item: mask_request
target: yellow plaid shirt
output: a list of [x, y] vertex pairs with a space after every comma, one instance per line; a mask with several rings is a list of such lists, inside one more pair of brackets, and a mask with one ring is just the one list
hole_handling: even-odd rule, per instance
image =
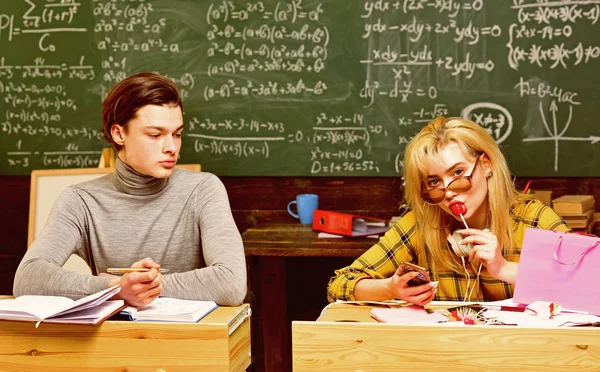
[[[353, 294], [356, 283], [363, 278], [384, 279], [394, 274], [400, 262], [410, 262], [426, 268], [431, 267], [429, 255], [426, 250], [416, 252], [417, 242], [421, 238], [417, 233], [415, 214], [411, 210], [373, 246], [358, 258], [349, 266], [335, 271], [336, 276], [330, 279], [328, 287], [328, 300], [332, 302], [338, 300], [350, 301], [355, 300]], [[466, 266], [469, 273], [470, 280], [465, 273], [458, 273], [442, 267], [435, 272], [430, 272], [431, 280], [439, 282], [435, 300], [446, 301], [462, 301], [465, 297], [468, 283], [472, 291], [470, 301], [492, 301], [505, 299], [513, 296], [514, 285], [501, 281], [490, 276], [486, 269], [482, 268], [478, 282], [474, 284], [478, 267], [473, 267], [467, 262]], [[530, 227], [561, 231], [570, 231], [569, 227], [555, 211], [549, 207], [536, 200], [529, 200], [516, 207], [511, 213], [514, 230], [513, 238], [515, 246], [514, 253], [505, 258], [510, 262], [519, 262], [520, 255], [525, 229]]]

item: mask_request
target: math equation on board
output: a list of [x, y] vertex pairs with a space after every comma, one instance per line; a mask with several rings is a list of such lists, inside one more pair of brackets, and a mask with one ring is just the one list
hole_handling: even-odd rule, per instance
[[475, 0], [363, 0], [167, 1], [151, 0], [11, 0], [0, 7], [0, 174], [29, 174], [33, 169], [50, 168], [97, 167], [105, 143], [101, 128], [101, 103], [110, 88], [128, 75], [144, 71], [158, 72], [174, 80], [182, 93], [185, 124], [180, 163], [201, 163], [204, 170], [221, 175], [323, 176], [397, 176], [402, 174], [404, 149], [414, 135], [436, 116], [461, 116], [480, 124], [501, 145], [514, 174], [530, 176], [600, 176], [600, 135], [593, 110], [600, 97], [600, 1], [516, 0], [509, 1]]

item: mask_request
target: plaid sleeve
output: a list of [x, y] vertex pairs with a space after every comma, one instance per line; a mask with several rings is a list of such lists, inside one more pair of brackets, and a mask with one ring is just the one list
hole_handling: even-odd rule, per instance
[[354, 290], [357, 282], [363, 278], [382, 279], [391, 276], [396, 270], [400, 262], [407, 261], [412, 261], [415, 256], [414, 244], [416, 237], [416, 227], [414, 214], [409, 212], [381, 238], [378, 243], [374, 245], [353, 262], [351, 265], [335, 271], [335, 276], [331, 278], [328, 285], [327, 296], [329, 303], [338, 300], [351, 301], [355, 300], [354, 295]]
[[525, 229], [530, 228], [538, 228], [548, 230], [552, 230], [570, 232], [571, 228], [566, 223], [552, 208], [536, 200], [528, 200], [523, 203], [520, 209], [513, 218], [515, 218], [515, 233], [516, 247], [520, 249], [524, 235]]
[[531, 228], [538, 228], [548, 230], [552, 230], [570, 232], [571, 228], [566, 223], [552, 208], [536, 200], [527, 200], [520, 205], [513, 213], [514, 224], [514, 231], [513, 238], [515, 251], [508, 257], [509, 261], [518, 262], [526, 229]]
[[540, 209], [538, 221], [538, 227], [542, 229], [560, 231], [570, 232], [572, 230], [565, 221], [551, 208], [547, 206], [542, 204]]

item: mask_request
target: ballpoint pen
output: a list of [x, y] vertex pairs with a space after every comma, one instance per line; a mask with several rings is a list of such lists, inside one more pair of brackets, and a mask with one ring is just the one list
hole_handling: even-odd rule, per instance
[[[108, 268], [107, 271], [109, 273], [116, 274], [120, 274], [136, 272], [146, 272], [151, 270], [148, 268]], [[167, 269], [159, 268], [159, 272], [164, 273], [170, 271]]]

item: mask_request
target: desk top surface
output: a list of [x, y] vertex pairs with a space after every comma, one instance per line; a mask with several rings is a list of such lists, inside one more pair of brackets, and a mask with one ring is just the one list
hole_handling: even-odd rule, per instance
[[300, 257], [358, 257], [378, 241], [377, 239], [361, 237], [357, 238], [318, 238], [318, 232], [314, 231], [310, 225], [297, 224], [262, 224], [249, 228], [242, 234], [245, 250], [247, 256], [277, 256]]
[[[363, 305], [348, 303], [335, 303], [328, 306], [322, 311], [316, 322], [318, 323], [333, 322], [345, 324], [371, 324], [375, 323], [382, 324], [375, 319], [371, 317], [371, 310], [375, 307], [380, 307], [385, 305], [371, 305], [367, 304]], [[453, 307], [465, 305], [466, 303], [462, 302], [444, 301], [433, 301], [424, 307], [431, 309], [445, 309]], [[543, 328], [522, 326], [517, 328], [522, 329], [529, 328], [533, 330], [538, 330], [543, 329], [543, 331], [561, 329], [561, 330], [570, 329], [579, 330], [584, 329], [591, 330], [596, 333], [600, 332], [599, 328], [593, 327], [549, 327]], [[472, 328], [503, 329], [510, 328], [514, 329], [516, 327], [508, 327], [488, 326], [483, 325], [479, 326], [469, 326], [466, 328]], [[397, 305], [390, 305], [390, 307], [400, 307], [403, 305], [399, 304]], [[391, 324], [394, 326], [403, 326], [398, 324]], [[412, 325], [410, 327], [420, 327]]]
[[330, 321], [354, 321], [372, 323], [377, 323], [379, 322], [370, 316], [370, 312], [373, 307], [374, 306], [349, 304], [339, 303], [341, 304], [333, 304], [323, 310], [317, 321], [321, 322]]
[[[348, 303], [334, 303], [336, 304], [331, 304], [323, 310], [317, 321], [322, 322], [332, 321], [336, 322], [345, 321], [372, 323], [378, 323], [378, 321], [371, 317], [370, 314], [371, 309], [376, 306], [384, 306], [382, 305], [363, 305]], [[462, 305], [466, 303], [460, 302], [452, 302], [448, 301], [442, 302], [437, 302], [433, 301], [425, 307], [432, 309], [448, 308]], [[390, 305], [391, 308], [396, 306], [400, 307], [403, 305]]]
[[[243, 304], [239, 306], [220, 306], [218, 307], [203, 318], [197, 323], [193, 324], [207, 324], [225, 326], [236, 328], [235, 327], [249, 315], [249, 304]], [[185, 323], [155, 322], [142, 322], [114, 321], [116, 322], [108, 321], [104, 323], [108, 323], [147, 324], [153, 323], [170, 325], [181, 324]], [[7, 295], [0, 295], [0, 300], [14, 298], [13, 296]], [[28, 322], [18, 322], [21, 323], [30, 323]], [[90, 327], [86, 325], [82, 325], [85, 327]]]

